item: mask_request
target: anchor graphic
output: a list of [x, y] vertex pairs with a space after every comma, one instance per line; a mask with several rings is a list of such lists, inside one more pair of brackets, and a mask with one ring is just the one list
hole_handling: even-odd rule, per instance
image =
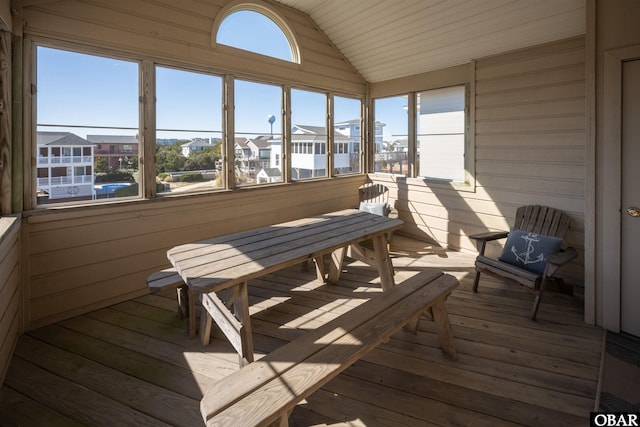
[[544, 254], [541, 253], [537, 258], [531, 260], [530, 255], [535, 251], [534, 242], [539, 242], [540, 240], [536, 234], [531, 233], [521, 237], [526, 241], [526, 251], [521, 253], [516, 250], [515, 246], [512, 246], [511, 251], [515, 256], [517, 260], [521, 262], [526, 265], [542, 261], [544, 261]]

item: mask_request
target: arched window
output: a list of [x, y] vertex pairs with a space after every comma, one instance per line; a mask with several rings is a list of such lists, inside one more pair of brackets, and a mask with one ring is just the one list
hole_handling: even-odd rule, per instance
[[295, 63], [300, 63], [299, 49], [292, 32], [283, 20], [270, 10], [257, 4], [248, 3], [236, 5], [221, 13], [220, 17], [214, 24], [215, 43], [225, 45], [263, 55]]

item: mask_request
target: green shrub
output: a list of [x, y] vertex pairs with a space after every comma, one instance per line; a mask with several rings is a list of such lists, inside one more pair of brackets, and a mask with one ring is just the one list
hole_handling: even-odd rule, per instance
[[138, 189], [139, 187], [137, 183], [132, 184], [132, 185], [115, 190], [114, 195], [116, 197], [122, 197], [137, 196], [138, 194]]
[[200, 173], [189, 173], [180, 176], [179, 179], [180, 182], [200, 182], [204, 180], [202, 174]]
[[106, 173], [96, 173], [95, 178], [95, 183], [102, 183], [125, 182], [129, 182], [133, 183], [135, 180], [132, 174], [128, 172], [118, 171], [110, 171]]

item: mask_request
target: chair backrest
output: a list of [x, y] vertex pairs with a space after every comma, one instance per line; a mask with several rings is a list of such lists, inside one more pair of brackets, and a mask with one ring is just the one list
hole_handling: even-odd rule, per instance
[[388, 203], [389, 199], [389, 191], [387, 187], [381, 184], [373, 183], [367, 183], [359, 187], [359, 202], [378, 203]]
[[567, 215], [560, 211], [549, 207], [536, 205], [521, 206], [517, 209], [514, 227], [521, 230], [554, 237], [564, 238], [569, 227], [570, 219]]

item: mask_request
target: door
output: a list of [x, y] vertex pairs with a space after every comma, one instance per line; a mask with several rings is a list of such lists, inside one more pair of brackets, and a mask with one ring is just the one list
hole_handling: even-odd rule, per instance
[[621, 177], [622, 190], [621, 195], [621, 231], [620, 240], [621, 244], [620, 330], [640, 337], [640, 256], [637, 249], [640, 244], [640, 60], [622, 62], [622, 136]]

